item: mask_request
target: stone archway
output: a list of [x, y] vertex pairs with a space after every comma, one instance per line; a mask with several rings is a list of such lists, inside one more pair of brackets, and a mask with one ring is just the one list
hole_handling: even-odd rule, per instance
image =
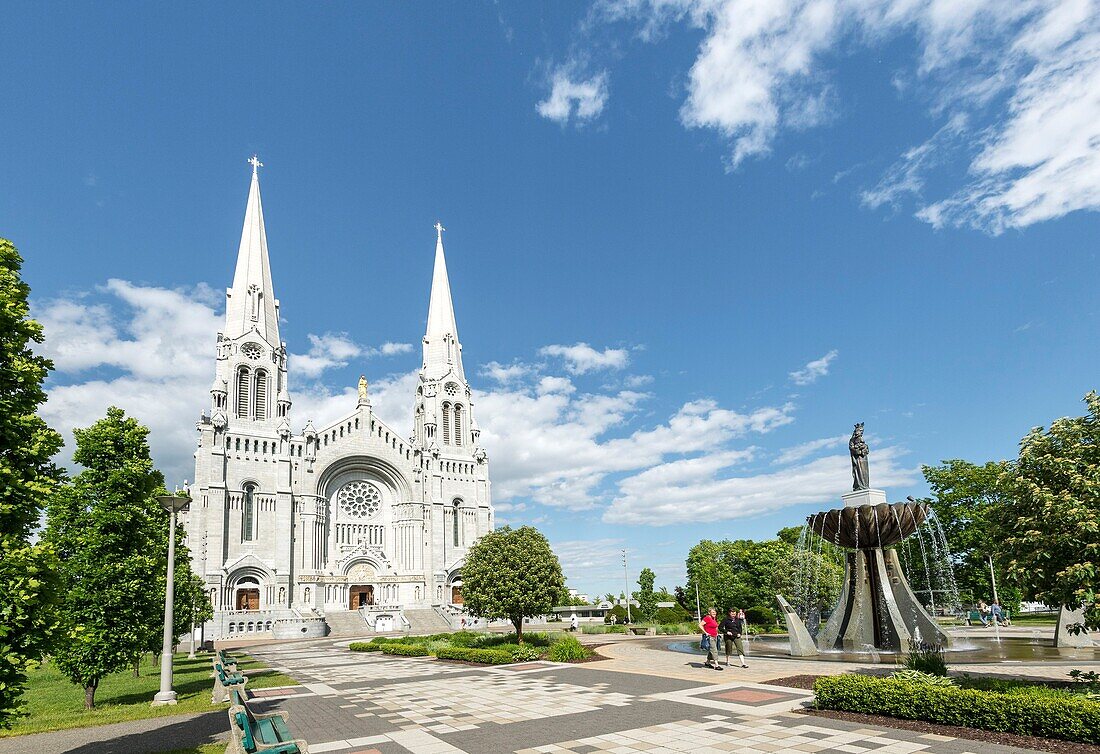
[[357, 610], [363, 607], [375, 605], [374, 586], [368, 584], [366, 585], [351, 585], [349, 588], [349, 610]]

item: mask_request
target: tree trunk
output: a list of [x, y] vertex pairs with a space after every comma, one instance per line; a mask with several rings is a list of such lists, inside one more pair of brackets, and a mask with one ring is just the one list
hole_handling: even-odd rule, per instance
[[97, 683], [84, 686], [85, 698], [85, 709], [90, 710], [95, 708], [95, 702], [94, 698], [98, 683]]
[[517, 634], [517, 643], [522, 645], [523, 641], [522, 631], [523, 629], [523, 619], [521, 615], [520, 617], [516, 618], [511, 618]]

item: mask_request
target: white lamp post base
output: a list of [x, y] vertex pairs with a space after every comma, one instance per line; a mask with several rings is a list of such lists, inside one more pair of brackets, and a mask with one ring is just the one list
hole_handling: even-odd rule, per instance
[[155, 707], [159, 706], [174, 705], [178, 703], [176, 691], [163, 691], [157, 693], [154, 697], [151, 706]]

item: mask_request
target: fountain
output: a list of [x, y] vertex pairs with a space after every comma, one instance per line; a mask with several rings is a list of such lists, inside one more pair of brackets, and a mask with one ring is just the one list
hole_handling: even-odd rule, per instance
[[[916, 532], [931, 514], [928, 505], [911, 499], [906, 503], [887, 503], [885, 491], [869, 487], [868, 448], [863, 438], [863, 423], [858, 423], [849, 444], [853, 476], [853, 491], [842, 496], [843, 507], [817, 513], [807, 518], [806, 530], [820, 542], [828, 542], [844, 550], [844, 576], [837, 605], [823, 627], [816, 627], [816, 648], [821, 651], [841, 650], [899, 652], [914, 642], [947, 646], [950, 639], [915, 596], [900, 562], [897, 546]], [[934, 558], [943, 560], [949, 572], [950, 566], [945, 547], [940, 548], [933, 538]], [[780, 600], [788, 625], [801, 620], [796, 612]], [[813, 612], [811, 588], [805, 595], [804, 613], [807, 617]], [[920, 541], [926, 573], [932, 573], [922, 537]], [[929, 583], [929, 599], [934, 603], [934, 593]], [[791, 628], [792, 636], [799, 632], [797, 628]]]

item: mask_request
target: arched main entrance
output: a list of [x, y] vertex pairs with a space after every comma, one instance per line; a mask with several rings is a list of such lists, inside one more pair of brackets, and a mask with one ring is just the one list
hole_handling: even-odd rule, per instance
[[461, 584], [451, 586], [451, 604], [458, 605], [464, 604]]
[[353, 585], [349, 587], [349, 610], [357, 610], [362, 607], [374, 605], [374, 585]]
[[238, 588], [236, 591], [236, 610], [259, 610], [260, 600], [260, 592], [258, 588]]

